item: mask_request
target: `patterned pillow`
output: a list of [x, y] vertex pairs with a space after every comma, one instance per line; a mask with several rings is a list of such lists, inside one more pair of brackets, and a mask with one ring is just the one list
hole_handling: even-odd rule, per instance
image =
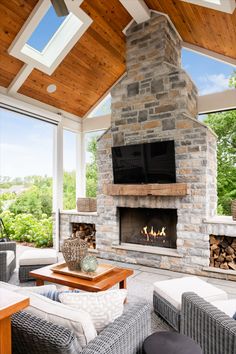
[[120, 290], [112, 290], [93, 293], [86, 292], [77, 294], [74, 293], [62, 294], [59, 295], [59, 300], [64, 304], [74, 308], [83, 310], [89, 313], [96, 329], [99, 332], [121, 315], [123, 314], [124, 301], [127, 295], [127, 290], [124, 289]]

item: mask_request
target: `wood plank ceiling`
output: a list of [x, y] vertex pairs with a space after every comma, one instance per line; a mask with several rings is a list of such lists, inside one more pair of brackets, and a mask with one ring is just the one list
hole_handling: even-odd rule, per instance
[[[84, 0], [81, 7], [93, 20], [92, 24], [59, 66], [50, 77], [35, 68], [18, 92], [25, 95], [82, 117], [86, 114], [125, 71], [125, 37], [122, 32], [124, 28], [131, 20], [130, 16], [118, 0]], [[144, 0], [149, 8], [168, 14], [185, 42], [191, 43], [227, 56], [236, 59], [236, 11], [232, 15], [190, 4], [177, 0]], [[7, 87], [22, 67], [22, 62], [8, 55], [7, 50], [37, 2], [37, 0], [0, 0], [0, 86]], [[57, 84], [57, 91], [50, 95], [46, 89], [49, 84]]]

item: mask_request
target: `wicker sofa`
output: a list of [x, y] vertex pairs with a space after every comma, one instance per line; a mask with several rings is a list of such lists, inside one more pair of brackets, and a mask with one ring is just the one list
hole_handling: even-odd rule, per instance
[[150, 333], [150, 306], [145, 303], [137, 303], [139, 304], [127, 305], [123, 314], [111, 324], [108, 326], [93, 340], [82, 350], [75, 336], [72, 331], [61, 326], [55, 325], [51, 323], [23, 311], [12, 316], [12, 327], [13, 349], [13, 354], [93, 354], [142, 354], [142, 344], [144, 340]]
[[180, 328], [181, 333], [190, 337], [200, 344], [204, 354], [236, 354], [236, 321], [228, 316], [217, 308], [194, 293], [193, 292], [183, 293], [182, 300]]
[[0, 242], [0, 281], [8, 282], [10, 278], [16, 267], [16, 243], [14, 242], [8, 241], [10, 242]]

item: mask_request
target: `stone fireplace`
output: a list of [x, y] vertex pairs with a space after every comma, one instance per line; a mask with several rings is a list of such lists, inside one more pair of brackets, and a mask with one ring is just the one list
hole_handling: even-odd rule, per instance
[[[217, 191], [216, 182], [216, 136], [209, 128], [197, 120], [197, 89], [186, 72], [180, 66], [181, 42], [178, 34], [165, 16], [152, 13], [151, 20], [138, 25], [133, 23], [127, 31], [127, 74], [112, 90], [112, 105], [111, 128], [103, 134], [98, 143], [98, 183], [97, 212], [87, 213], [72, 211], [61, 211], [60, 216], [60, 244], [73, 232], [85, 231], [83, 227], [92, 226], [96, 234], [89, 252], [94, 252], [101, 258], [132, 263], [194, 274], [204, 275], [226, 279], [236, 280], [235, 261], [231, 248], [235, 249], [235, 243], [227, 237], [236, 238], [236, 222], [226, 216], [216, 216]], [[161, 142], [174, 141], [176, 176], [176, 183], [162, 184], [157, 183], [125, 185], [114, 184], [112, 157], [112, 147]], [[226, 244], [226, 249], [221, 252], [210, 249], [213, 243], [209, 235], [214, 235], [222, 250]], [[218, 253], [222, 260], [217, 259]]]
[[[126, 57], [127, 73], [111, 91], [112, 101], [111, 128], [103, 134], [98, 143], [98, 182], [97, 213], [61, 212], [60, 217], [61, 242], [71, 233], [70, 223], [86, 223], [95, 225], [96, 233], [96, 250], [92, 250], [101, 258], [138, 264], [188, 273], [235, 279], [235, 271], [209, 267], [216, 252], [210, 252], [209, 235], [236, 237], [235, 227], [236, 223], [226, 217], [216, 217], [217, 194], [216, 179], [216, 136], [209, 128], [197, 120], [197, 89], [189, 76], [181, 67], [181, 42], [178, 34], [166, 17], [152, 12], [151, 20], [138, 25], [133, 23], [127, 31], [127, 53]], [[114, 184], [112, 157], [112, 147], [159, 142], [174, 141], [176, 173], [176, 183], [164, 184], [153, 184], [122, 185]], [[226, 252], [225, 258], [228, 263], [232, 260]]]
[[[217, 198], [216, 193], [216, 137], [205, 125], [197, 121], [197, 89], [186, 72], [181, 67], [181, 42], [178, 34], [165, 16], [153, 13], [150, 20], [138, 25], [132, 24], [127, 31], [127, 74], [112, 90], [112, 103], [111, 128], [99, 139], [98, 147], [99, 185], [97, 205], [96, 246], [101, 257], [117, 260], [200, 274], [209, 264], [209, 234], [202, 220], [215, 215]], [[181, 183], [186, 185], [186, 194], [164, 193], [165, 186], [159, 188], [163, 193], [144, 193], [141, 185], [126, 188], [127, 194], [123, 185], [120, 189], [113, 182], [111, 147], [156, 142], [174, 140], [176, 171], [176, 184], [171, 187], [177, 190]], [[156, 188], [153, 183], [150, 188]], [[120, 190], [116, 194], [113, 190]]]
[[118, 208], [119, 212], [120, 240], [121, 243], [139, 244], [141, 245], [161, 247], [170, 248], [176, 248], [176, 236], [177, 214], [177, 209], [135, 208]]

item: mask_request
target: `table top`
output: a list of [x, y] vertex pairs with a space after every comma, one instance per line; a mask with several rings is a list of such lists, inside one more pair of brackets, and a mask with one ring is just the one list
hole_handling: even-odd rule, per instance
[[1, 288], [0, 289], [0, 320], [9, 317], [13, 314], [29, 306], [29, 298], [21, 294]]
[[37, 279], [40, 279], [44, 281], [47, 281], [63, 285], [74, 288], [77, 288], [82, 290], [94, 292], [103, 290], [107, 290], [116, 284], [126, 280], [126, 278], [133, 274], [133, 270], [129, 269], [121, 268], [114, 268], [108, 273], [94, 280], [90, 280], [84, 279], [78, 277], [66, 275], [58, 273], [52, 271], [51, 268], [56, 266], [56, 264], [47, 266], [30, 272], [30, 275]]

